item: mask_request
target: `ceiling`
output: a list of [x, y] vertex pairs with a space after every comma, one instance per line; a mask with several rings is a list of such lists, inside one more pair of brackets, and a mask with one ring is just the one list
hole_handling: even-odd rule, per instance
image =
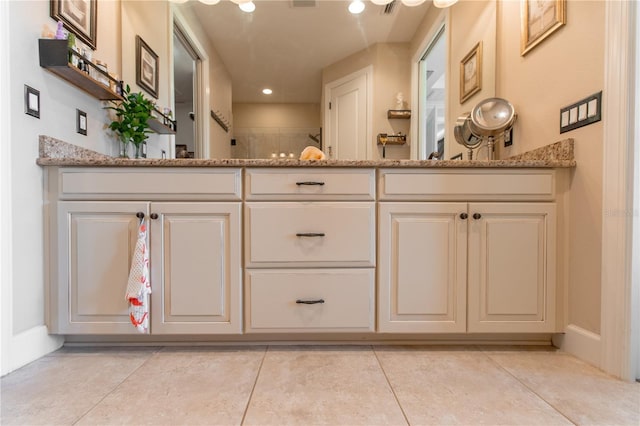
[[[428, 1], [417, 7], [406, 7], [396, 0], [390, 14], [383, 13], [385, 6], [379, 6], [365, 0], [366, 10], [358, 15], [350, 14], [347, 9], [349, 2], [340, 0], [254, 0], [257, 9], [251, 13], [242, 12], [235, 3], [225, 0], [218, 4], [209, 6], [197, 1], [190, 1], [178, 7], [191, 8], [232, 77], [233, 102], [267, 102], [320, 103], [322, 69], [354, 53], [361, 51], [378, 42], [406, 42], [411, 40], [432, 2]], [[267, 86], [274, 91], [270, 96], [262, 95], [261, 90]]]

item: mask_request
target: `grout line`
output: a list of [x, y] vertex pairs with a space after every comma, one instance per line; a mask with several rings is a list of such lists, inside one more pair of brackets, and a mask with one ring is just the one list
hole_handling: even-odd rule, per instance
[[108, 392], [98, 401], [91, 407], [87, 410], [74, 421], [73, 420], [72, 425], [75, 425], [79, 422], [108, 397], [112, 394], [126, 381], [141, 368], [149, 361], [159, 353], [162, 352], [162, 348], [156, 351], [154, 350], [148, 358], [130, 373], [125, 377]]
[[260, 375], [262, 367], [268, 351], [270, 347], [268, 344], [266, 347], [258, 369], [251, 391], [244, 410], [240, 424], [240, 426], [244, 424], [247, 413], [257, 384], [258, 379]]
[[394, 397], [396, 402], [402, 413], [407, 425], [411, 424], [405, 412], [393, 387], [385, 370], [384, 369], [376, 351], [372, 344], [371, 349], [385, 378], [390, 389]]
[[541, 395], [515, 375], [487, 353], [481, 346], [480, 348], [481, 352], [493, 363], [512, 377], [525, 388], [563, 417], [568, 420], [571, 424], [576, 425], [578, 424], [566, 415], [559, 409], [555, 407], [552, 403], [548, 401]]

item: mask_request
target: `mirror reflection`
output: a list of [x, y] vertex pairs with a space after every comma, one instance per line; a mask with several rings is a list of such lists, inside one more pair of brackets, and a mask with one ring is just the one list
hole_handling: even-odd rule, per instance
[[[256, 9], [250, 13], [242, 12], [236, 4], [227, 0], [211, 6], [194, 0], [175, 6], [196, 19], [215, 51], [230, 80], [231, 107], [226, 108], [213, 102], [209, 108], [230, 127], [227, 136], [231, 141], [230, 158], [297, 158], [304, 147], [311, 145], [323, 149], [329, 158], [348, 159], [382, 159], [382, 146], [377, 142], [379, 134], [404, 135], [405, 142], [386, 146], [386, 158], [425, 158], [435, 150], [445, 156], [456, 154], [445, 141], [454, 140], [450, 117], [459, 115], [459, 105], [445, 106], [453, 96], [447, 88], [456, 86], [447, 80], [456, 78], [456, 59], [446, 57], [465, 48], [463, 41], [472, 37], [477, 44], [478, 31], [460, 26], [451, 26], [461, 34], [446, 40], [453, 15], [462, 23], [466, 19], [465, 2], [461, 2], [448, 9], [436, 9], [429, 0], [416, 7], [409, 7], [397, 0], [387, 5], [378, 5], [365, 0], [365, 10], [356, 16], [348, 11], [349, 1], [300, 0], [280, 1], [255, 1]], [[395, 110], [398, 95], [403, 97], [410, 119], [390, 118], [389, 110]], [[493, 73], [484, 72], [485, 77], [493, 78]], [[208, 118], [206, 112], [195, 116]], [[219, 126], [211, 119], [209, 126]], [[180, 77], [176, 71], [176, 87]], [[270, 94], [263, 93], [263, 89], [270, 89]], [[483, 98], [494, 93], [483, 93]]]

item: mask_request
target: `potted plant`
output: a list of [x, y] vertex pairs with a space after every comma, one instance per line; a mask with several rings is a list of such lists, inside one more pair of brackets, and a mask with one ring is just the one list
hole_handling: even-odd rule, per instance
[[121, 143], [121, 149], [120, 156], [128, 159], [127, 150], [130, 142], [135, 146], [135, 158], [139, 158], [141, 153], [141, 147], [147, 138], [147, 134], [151, 132], [148, 122], [156, 105], [141, 93], [132, 93], [128, 84], [123, 91], [123, 100], [111, 101], [114, 105], [106, 108], [115, 111], [116, 119], [110, 123], [109, 128], [113, 131], [117, 133]]

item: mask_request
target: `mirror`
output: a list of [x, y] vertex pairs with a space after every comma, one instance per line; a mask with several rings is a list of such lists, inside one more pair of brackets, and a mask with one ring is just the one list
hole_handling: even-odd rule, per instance
[[[229, 157], [240, 158], [297, 157], [305, 146], [312, 145], [326, 149], [330, 137], [326, 127], [328, 101], [324, 90], [325, 86], [373, 64], [371, 103], [367, 137], [367, 158], [381, 159], [382, 148], [376, 145], [376, 135], [380, 133], [410, 135], [406, 144], [386, 147], [388, 158], [409, 158], [418, 138], [418, 116], [415, 112], [410, 120], [389, 120], [386, 111], [393, 109], [398, 92], [403, 92], [408, 109], [417, 109], [418, 90], [413, 88], [412, 74], [415, 58], [433, 28], [441, 24], [447, 15], [453, 31], [460, 35], [451, 37], [447, 88], [457, 87], [457, 65], [471, 39], [477, 44], [478, 33], [491, 26], [491, 17], [480, 26], [466, 24], [479, 16], [477, 2], [461, 2], [448, 9], [437, 9], [428, 1], [417, 7], [407, 7], [397, 0], [385, 8], [365, 0], [366, 10], [360, 15], [349, 14], [347, 1], [305, 0], [274, 1], [256, 0], [256, 11], [244, 14], [235, 3], [224, 0], [215, 5], [207, 5], [195, 0], [174, 6], [197, 20], [194, 24], [204, 33], [228, 73], [231, 82], [232, 104], [228, 107], [211, 102], [210, 108], [231, 123], [230, 133], [222, 136], [232, 139]], [[455, 105], [448, 107], [444, 116], [446, 141], [453, 140], [453, 123], [459, 114], [456, 98]], [[493, 71], [484, 70], [485, 86], [481, 97], [494, 96]], [[484, 60], [487, 65], [494, 61], [495, 53], [485, 40]], [[493, 5], [493, 37], [495, 37], [495, 1], [481, 2]], [[273, 90], [271, 95], [261, 94], [264, 87]], [[445, 148], [445, 157], [456, 153]], [[216, 95], [213, 81], [211, 98]], [[453, 104], [451, 92], [446, 99]]]

